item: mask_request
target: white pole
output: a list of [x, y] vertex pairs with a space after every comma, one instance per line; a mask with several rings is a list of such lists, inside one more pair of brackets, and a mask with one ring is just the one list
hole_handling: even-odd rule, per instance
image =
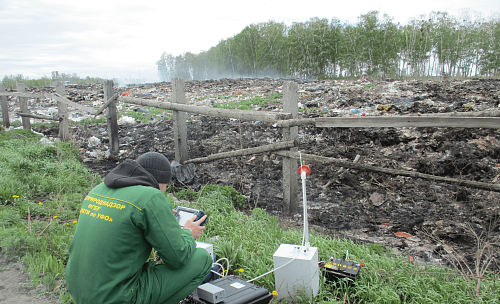
[[302, 169], [301, 173], [303, 201], [303, 212], [304, 232], [305, 246], [305, 250], [309, 250], [310, 245], [309, 241], [308, 230], [308, 224], [307, 209], [306, 188], [306, 173]]

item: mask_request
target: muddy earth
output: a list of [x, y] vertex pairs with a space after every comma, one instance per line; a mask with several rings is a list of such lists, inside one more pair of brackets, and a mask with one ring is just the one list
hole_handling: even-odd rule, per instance
[[[312, 170], [307, 182], [309, 225], [322, 234], [348, 238], [360, 243], [379, 243], [402, 255], [410, 255], [423, 263], [448, 263], [452, 258], [452, 251], [472, 262], [477, 243], [474, 232], [490, 243], [495, 256], [499, 258], [499, 235], [500, 193], [434, 181], [312, 163], [308, 163]], [[473, 128], [319, 128], [299, 126], [300, 152], [355, 162], [371, 166], [413, 171], [432, 175], [498, 184], [500, 176], [500, 134], [498, 129]], [[401, 115], [455, 112], [492, 113], [499, 108], [500, 80], [475, 79], [452, 81], [399, 81], [388, 79], [381, 81], [362, 80], [355, 81], [299, 81], [299, 118], [381, 115]], [[282, 157], [271, 152], [250, 156], [229, 158], [196, 165], [196, 178], [188, 184], [176, 182], [178, 187], [196, 189], [205, 184], [231, 185], [247, 198], [248, 209], [261, 208], [278, 217], [285, 227], [302, 227], [302, 195], [299, 189], [299, 214], [283, 214]], [[71, 128], [75, 143], [80, 147], [82, 161], [94, 172], [103, 176], [127, 157], [133, 159], [148, 151], [162, 152], [171, 160], [175, 159], [172, 123], [167, 113], [161, 113], [148, 123], [124, 123], [119, 125], [119, 155], [107, 153], [109, 141], [106, 124]], [[188, 113], [188, 140], [189, 158], [199, 158], [222, 152], [265, 145], [281, 141], [283, 137], [281, 130], [269, 123], [242, 121], [198, 115]], [[185, 90], [188, 104], [207, 105], [224, 102], [237, 102], [249, 97], [281, 92], [284, 79], [224, 79], [186, 82]], [[129, 92], [130, 96], [168, 101], [171, 96], [171, 83], [156, 83], [116, 88], [119, 93]], [[87, 89], [77, 86], [69, 89], [69, 95], [76, 101], [89, 104], [99, 99], [100, 88]], [[253, 108], [263, 111], [281, 111], [281, 103], [270, 102]], [[57, 137], [57, 128], [44, 128], [37, 130], [50, 138]], [[122, 104], [118, 111], [130, 110], [143, 111], [137, 106]], [[91, 91], [96, 98], [88, 97]]]

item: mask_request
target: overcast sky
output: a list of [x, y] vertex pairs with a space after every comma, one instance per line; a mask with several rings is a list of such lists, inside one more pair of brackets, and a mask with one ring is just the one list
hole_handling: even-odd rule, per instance
[[434, 11], [445, 11], [457, 17], [464, 8], [472, 13], [476, 12], [487, 18], [500, 12], [500, 0], [425, 0], [413, 1], [391, 0], [362, 0], [344, 1], [340, 4], [333, 0], [320, 1], [316, 0], [295, 1], [255, 0], [246, 1], [206, 0], [175, 1], [167, 0], [118, 1], [114, 0], [0, 0], [0, 76], [21, 74], [30, 78], [37, 78], [55, 71], [69, 74], [76, 73], [79, 77], [128, 78], [141, 79], [146, 82], [158, 80], [156, 63], [163, 52], [179, 55], [185, 52], [199, 53], [240, 32], [246, 25], [272, 20], [290, 25], [294, 22], [303, 22], [315, 17], [335, 19], [355, 25], [359, 16], [374, 9], [393, 17], [395, 22], [406, 24], [409, 20]]

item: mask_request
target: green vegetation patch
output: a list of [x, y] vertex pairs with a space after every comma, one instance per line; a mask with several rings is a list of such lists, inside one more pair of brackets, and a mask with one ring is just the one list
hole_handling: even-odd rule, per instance
[[366, 85], [363, 87], [365, 90], [369, 90], [375, 87], [375, 83], [371, 83], [371, 84]]
[[255, 97], [237, 102], [216, 103], [212, 106], [215, 108], [232, 109], [247, 110], [251, 110], [255, 106], [263, 106], [269, 103], [275, 103], [280, 102], [283, 97], [283, 93], [276, 93], [268, 95]]
[[246, 208], [246, 198], [243, 196], [232, 187], [228, 186], [206, 185], [201, 188], [199, 192], [197, 192], [190, 190], [181, 190], [174, 195], [179, 199], [184, 200], [197, 200], [203, 197], [210, 195], [214, 192], [220, 192], [224, 197], [228, 198], [232, 205], [236, 208]]
[[[149, 114], [138, 111], [129, 110], [124, 112], [118, 112], [117, 117], [118, 121], [122, 116], [126, 116], [133, 117], [137, 121], [144, 123], [148, 123], [154, 121], [164, 119], [172, 119], [172, 111], [153, 107], [142, 107], [148, 110]], [[99, 118], [89, 119], [84, 119], [79, 122], [85, 124], [104, 124], [108, 122], [104, 116]]]
[[[361, 262], [365, 264], [356, 280], [344, 279], [334, 282], [327, 281], [322, 270], [320, 274], [320, 293], [311, 300], [300, 293], [293, 298], [297, 303], [494, 303], [499, 300], [500, 287], [491, 285], [487, 290], [483, 284], [481, 296], [476, 297], [471, 295], [471, 290], [467, 284], [473, 281], [469, 278], [461, 276], [453, 269], [429, 265], [416, 266], [406, 257], [394, 254], [379, 244], [359, 245], [349, 240], [321, 235], [313, 230], [309, 232], [311, 246], [318, 247], [319, 261], [325, 261], [332, 255], [339, 257], [345, 256], [349, 251], [349, 259], [355, 262]], [[227, 190], [217, 186], [212, 186], [200, 195], [191, 195], [184, 191], [177, 192], [175, 196], [180, 199], [190, 198], [192, 200], [184, 202], [185, 206], [202, 210], [208, 215], [206, 227], [200, 241], [212, 243], [218, 259], [227, 258], [221, 262], [230, 275], [237, 276], [247, 281], [273, 270], [273, 254], [281, 244], [302, 244], [302, 228], [283, 230], [279, 224], [276, 217], [270, 216], [265, 210], [257, 208], [248, 213], [235, 209], [233, 199], [227, 195]], [[273, 274], [268, 274], [252, 282], [273, 292], [276, 288]], [[486, 276], [493, 280], [493, 273]]]
[[100, 177], [90, 173], [80, 161], [78, 152], [72, 143], [56, 143], [52, 146], [39, 143], [40, 136], [28, 130], [13, 130], [0, 132], [0, 254], [21, 258], [34, 285], [43, 284], [48, 291], [58, 290], [67, 299], [66, 291], [57, 284], [64, 279], [64, 271], [68, 258], [68, 248], [78, 220], [80, 207], [84, 197], [91, 188], [102, 181]]
[[30, 130], [18, 129], [7, 131], [2, 127], [0, 130], [0, 143], [4, 141], [7, 141], [12, 139], [29, 140], [36, 140], [42, 137], [41, 135], [38, 135], [34, 133]]
[[[21, 258], [34, 285], [43, 284], [49, 292], [58, 293], [62, 303], [73, 303], [64, 283], [64, 272], [68, 259], [68, 249], [78, 222], [79, 211], [85, 195], [102, 180], [99, 176], [89, 173], [86, 167], [79, 162], [77, 149], [70, 143], [47, 145], [39, 144], [38, 137], [21, 130], [2, 133], [3, 138], [0, 142], [0, 254]], [[359, 245], [350, 240], [321, 235], [311, 228], [310, 235], [311, 246], [318, 247], [319, 260], [325, 261], [332, 255], [339, 257], [346, 255], [348, 250], [351, 261], [365, 263], [356, 282], [346, 279], [335, 282], [328, 282], [320, 271], [320, 292], [313, 300], [298, 294], [293, 299], [301, 303], [498, 303], [500, 299], [500, 284], [490, 284], [496, 277], [487, 271], [481, 283], [477, 285], [474, 278], [465, 276], [453, 269], [426, 265], [415, 265], [406, 257], [395, 255], [379, 244]], [[179, 204], [203, 210], [208, 216], [206, 227], [200, 241], [212, 243], [217, 257], [228, 259], [220, 261], [228, 272], [247, 281], [273, 270], [273, 254], [281, 244], [302, 244], [302, 228], [283, 229], [276, 217], [271, 216], [263, 209], [244, 210], [246, 199], [233, 188], [228, 186], [205, 185], [199, 192], [181, 190], [170, 185], [168, 196], [183, 200]], [[276, 288], [273, 274], [268, 274], [252, 282], [273, 292]], [[300, 227], [300, 222], [289, 225]]]
[[129, 111], [122, 113], [118, 113], [117, 119], [118, 117], [118, 119], [123, 116], [129, 116], [134, 118], [135, 120], [140, 121], [143, 123], [147, 123], [155, 120], [162, 119], [164, 119], [157, 116], [162, 115], [167, 116], [166, 120], [172, 117], [171, 111], [167, 111], [159, 108], [151, 107], [143, 107], [143, 108], [148, 110], [149, 114], [144, 113], [139, 111]]

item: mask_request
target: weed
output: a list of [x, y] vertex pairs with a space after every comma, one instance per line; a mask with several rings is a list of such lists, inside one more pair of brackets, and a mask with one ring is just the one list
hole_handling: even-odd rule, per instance
[[281, 101], [277, 100], [283, 98], [283, 94], [279, 93], [275, 93], [270, 95], [262, 96], [258, 96], [253, 98], [247, 99], [237, 102], [217, 103], [212, 106], [215, 108], [233, 109], [246, 110], [252, 110], [254, 106], [263, 106], [268, 103], [279, 102]]
[[17, 128], [22, 126], [22, 124], [23, 126], [22, 121], [18, 120], [15, 120], [10, 122], [10, 126], [13, 128]]
[[230, 186], [206, 185], [201, 188], [199, 192], [195, 192], [191, 190], [182, 190], [176, 193], [175, 195], [178, 199], [183, 200], [196, 200], [213, 192], [219, 192], [224, 196], [229, 198], [233, 206], [237, 208], [246, 208], [246, 198], [243, 196], [232, 187]]
[[367, 90], [371, 89], [375, 87], [375, 85], [376, 84], [373, 83], [363, 86], [364, 89]]
[[46, 250], [42, 250], [35, 253], [28, 253], [23, 259], [23, 261], [27, 267], [27, 271], [30, 276], [31, 282], [35, 285], [43, 284], [46, 287], [47, 291], [51, 291], [55, 289], [58, 280], [64, 277], [65, 270], [65, 266], [57, 257], [50, 253]]
[[94, 125], [105, 124], [107, 121], [105, 117], [99, 117], [101, 118], [87, 119], [82, 119], [80, 122], [80, 123], [85, 124], [92, 124]]
[[457, 253], [452, 247], [448, 247], [450, 259], [450, 261], [455, 269], [459, 272], [466, 284], [470, 296], [479, 302], [482, 301], [488, 290], [496, 280], [493, 273], [489, 269], [495, 258], [500, 252], [498, 249], [500, 242], [500, 236], [496, 235], [492, 235], [492, 230], [498, 227], [498, 222], [493, 223], [490, 229], [480, 233], [476, 232], [470, 223], [465, 223], [465, 231], [468, 235], [472, 236], [476, 244], [476, 251], [473, 257], [473, 265], [471, 266], [466, 259], [466, 257]]
[[119, 113], [117, 117], [118, 117], [118, 119], [122, 116], [129, 116], [134, 118], [135, 120], [140, 121], [143, 123], [147, 123], [153, 120], [156, 120], [158, 115], [161, 114], [165, 113], [164, 110], [158, 108], [150, 107], [145, 107], [149, 112], [149, 114], [137, 111], [128, 111], [124, 113]]
[[32, 128], [38, 129], [39, 128], [50, 128], [59, 126], [59, 122], [53, 121], [52, 122], [42, 123], [32, 123]]
[[101, 177], [89, 173], [86, 167], [78, 161], [78, 152], [72, 143], [57, 143], [53, 146], [44, 145], [38, 142], [39, 137], [28, 130], [12, 130], [1, 134], [0, 148], [0, 244], [1, 252], [10, 256], [21, 257], [26, 266], [26, 271], [30, 274], [33, 285], [43, 284], [49, 292], [54, 289], [58, 280], [63, 278], [64, 268], [68, 258], [68, 249], [76, 225], [74, 221], [78, 218], [79, 210], [83, 197], [93, 186], [101, 181]]
[[14, 130], [6, 131], [4, 130], [0, 131], [0, 142], [3, 141], [7, 141], [13, 139], [27, 139], [25, 140], [34, 139], [38, 139], [42, 136], [34, 133], [30, 130], [18, 129], [12, 129]]

